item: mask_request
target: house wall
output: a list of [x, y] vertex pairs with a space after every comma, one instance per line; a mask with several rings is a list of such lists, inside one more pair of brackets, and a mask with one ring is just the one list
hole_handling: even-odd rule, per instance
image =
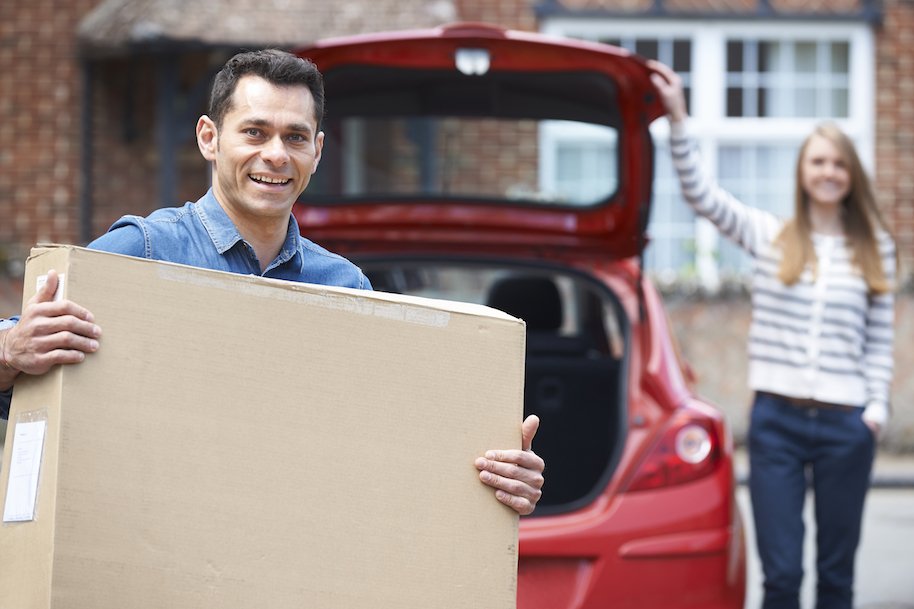
[[907, 0], [886, 0], [883, 4], [884, 15], [883, 26], [877, 31], [876, 60], [876, 151], [875, 184], [877, 201], [886, 214], [889, 225], [896, 237], [903, 264], [902, 273], [910, 287], [914, 280], [914, 106], [911, 102], [914, 97], [914, 2]]
[[75, 55], [75, 30], [80, 18], [97, 4], [99, 0], [75, 0], [65, 3], [48, 0], [14, 1], [0, 3], [0, 114], [3, 118], [0, 122], [0, 272], [15, 275], [21, 273], [23, 255], [29, 246], [38, 241], [71, 241], [76, 231], [76, 208], [79, 179], [80, 139], [79, 111], [81, 88], [79, 67]]

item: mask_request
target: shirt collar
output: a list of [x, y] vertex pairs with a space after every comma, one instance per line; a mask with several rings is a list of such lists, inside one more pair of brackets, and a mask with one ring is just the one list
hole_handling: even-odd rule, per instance
[[[196, 203], [197, 214], [218, 252], [224, 254], [243, 239], [236, 227], [216, 198], [211, 187]], [[271, 262], [270, 266], [284, 263], [293, 258], [298, 251], [299, 239], [299, 226], [293, 215], [290, 214], [286, 238], [276, 259]]]

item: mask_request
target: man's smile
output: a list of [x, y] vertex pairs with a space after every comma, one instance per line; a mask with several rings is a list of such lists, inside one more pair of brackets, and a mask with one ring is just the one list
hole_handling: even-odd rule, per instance
[[266, 175], [254, 174], [249, 174], [250, 179], [258, 183], [276, 185], [283, 185], [287, 184], [292, 180], [289, 178], [283, 178], [271, 177]]

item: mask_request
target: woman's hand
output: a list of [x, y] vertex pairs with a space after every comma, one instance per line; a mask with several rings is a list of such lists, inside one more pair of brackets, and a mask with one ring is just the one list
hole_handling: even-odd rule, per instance
[[669, 118], [672, 123], [679, 123], [685, 121], [688, 116], [682, 81], [679, 75], [665, 64], [655, 60], [648, 60], [647, 65], [653, 72], [650, 77], [660, 96]]

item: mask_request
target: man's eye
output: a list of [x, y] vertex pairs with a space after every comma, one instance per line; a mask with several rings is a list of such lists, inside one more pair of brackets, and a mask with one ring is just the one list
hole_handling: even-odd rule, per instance
[[245, 134], [251, 137], [258, 137], [261, 133], [259, 129], [253, 128], [249, 128], [245, 130]]
[[302, 143], [307, 141], [307, 139], [304, 135], [300, 134], [292, 134], [288, 136], [288, 140], [292, 142], [298, 143]]

